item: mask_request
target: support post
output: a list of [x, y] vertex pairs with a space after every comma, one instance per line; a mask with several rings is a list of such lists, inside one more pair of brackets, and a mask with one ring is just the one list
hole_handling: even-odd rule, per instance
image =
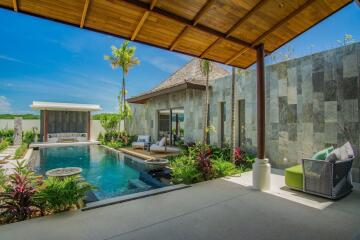
[[169, 132], [170, 142], [169, 140], [170, 145], [173, 145], [172, 129], [172, 110], [170, 107], [170, 111], [169, 115], [170, 113], [169, 122]]
[[44, 110], [44, 142], [48, 142], [48, 110]]
[[261, 44], [256, 47], [257, 53], [257, 157], [253, 166], [253, 188], [263, 191], [269, 190], [270, 188], [271, 167], [269, 163], [269, 160], [265, 158], [265, 77], [264, 54], [264, 46], [265, 45]]
[[91, 113], [89, 110], [88, 114], [87, 129], [87, 138], [90, 142], [91, 136], [90, 136], [91, 134]]

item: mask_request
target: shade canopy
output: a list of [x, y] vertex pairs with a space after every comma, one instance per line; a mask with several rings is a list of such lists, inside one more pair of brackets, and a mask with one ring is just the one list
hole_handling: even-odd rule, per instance
[[99, 105], [87, 104], [69, 103], [49, 102], [44, 102], [34, 101], [30, 107], [35, 110], [43, 110], [62, 111], [98, 111], [102, 110], [100, 106]]
[[55, 0], [0, 0], [0, 7], [6, 8], [62, 22], [84, 28], [133, 40], [162, 48], [243, 68], [247, 68], [256, 61], [256, 46], [260, 43], [264, 43], [266, 53], [272, 52], [325, 18], [352, 2], [352, 0], [245, 0], [238, 1], [230, 0]]

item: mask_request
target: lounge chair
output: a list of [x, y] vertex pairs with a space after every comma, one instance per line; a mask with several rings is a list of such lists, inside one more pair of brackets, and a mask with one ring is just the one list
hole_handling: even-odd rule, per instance
[[175, 147], [172, 147], [166, 146], [166, 139], [164, 136], [161, 140], [156, 143], [151, 145], [150, 147], [150, 151], [153, 152], [165, 152], [174, 153], [179, 152], [179, 149]]
[[[351, 174], [351, 169], [354, 157], [353, 154], [341, 154], [342, 156], [335, 154], [338, 149], [336, 149], [329, 153], [328, 153], [326, 158], [322, 160], [323, 159], [302, 159], [302, 164], [289, 168], [285, 170], [285, 182], [288, 187], [295, 190], [299, 190], [308, 193], [332, 199], [337, 199], [342, 197], [351, 192], [352, 188], [353, 188]], [[343, 148], [346, 144], [342, 148]]]
[[148, 135], [139, 135], [137, 141], [132, 143], [132, 148], [134, 149], [138, 148], [145, 149], [145, 148], [150, 142], [150, 136]]

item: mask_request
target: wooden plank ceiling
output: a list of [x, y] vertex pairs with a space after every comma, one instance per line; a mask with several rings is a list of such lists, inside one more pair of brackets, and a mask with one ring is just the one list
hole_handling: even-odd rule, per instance
[[256, 54], [255, 49], [258, 44], [264, 43], [266, 53], [270, 53], [330, 15], [353, 1], [351, 0], [0, 0], [0, 7], [66, 23], [83, 28], [105, 33], [190, 55], [207, 59], [243, 68], [247, 68], [256, 61]]

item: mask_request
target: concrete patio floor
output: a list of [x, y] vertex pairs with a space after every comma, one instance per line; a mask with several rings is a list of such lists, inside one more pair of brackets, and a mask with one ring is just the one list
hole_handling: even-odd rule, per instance
[[248, 186], [251, 173], [240, 176], [216, 180], [196, 184], [189, 188], [123, 203], [87, 211], [74, 211], [7, 225], [0, 227], [0, 239], [13, 240], [28, 239], [40, 240], [61, 239], [76, 240], [142, 239], [249, 239], [360, 239], [360, 192], [356, 190], [346, 197], [338, 201], [333, 202], [326, 199], [311, 196], [280, 187], [283, 177], [277, 174], [271, 175], [274, 187], [270, 192], [261, 192], [253, 190]]

